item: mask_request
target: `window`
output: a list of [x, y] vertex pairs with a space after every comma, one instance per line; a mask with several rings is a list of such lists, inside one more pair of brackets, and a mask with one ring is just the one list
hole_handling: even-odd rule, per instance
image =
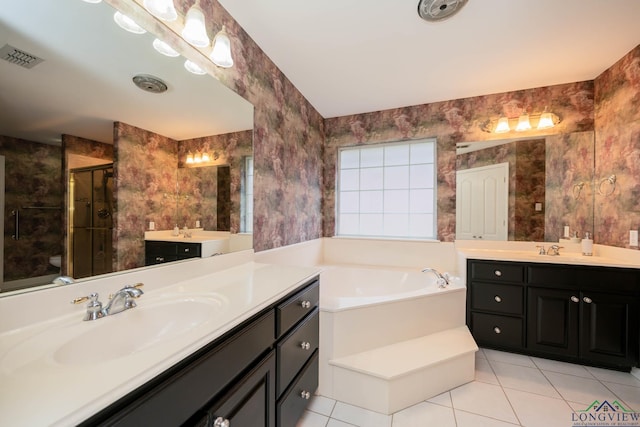
[[437, 237], [436, 216], [436, 181], [435, 176], [436, 142], [434, 138], [407, 142], [343, 148], [339, 151], [337, 197], [337, 236], [356, 236], [435, 239]]
[[247, 233], [252, 233], [253, 217], [253, 156], [248, 156], [244, 158], [243, 167], [243, 172], [241, 180], [241, 207], [240, 205], [241, 213], [240, 232]]

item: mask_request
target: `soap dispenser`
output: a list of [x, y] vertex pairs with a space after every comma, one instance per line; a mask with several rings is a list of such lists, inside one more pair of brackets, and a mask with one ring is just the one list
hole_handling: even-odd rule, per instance
[[178, 228], [177, 224], [176, 224], [173, 230], [172, 235], [175, 236], [179, 236], [180, 232], [179, 228]]
[[593, 241], [591, 237], [591, 233], [587, 232], [585, 234], [585, 238], [581, 240], [583, 241], [581, 242], [582, 250], [582, 255], [587, 256], [592, 256], [593, 252]]

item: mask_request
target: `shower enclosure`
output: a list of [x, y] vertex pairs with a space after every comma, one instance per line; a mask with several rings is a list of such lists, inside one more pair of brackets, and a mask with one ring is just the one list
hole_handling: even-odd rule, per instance
[[112, 242], [113, 220], [113, 163], [95, 167], [74, 169], [70, 170], [70, 208], [69, 217], [70, 251], [69, 274], [75, 278], [79, 278], [108, 273], [113, 271], [112, 263], [113, 253]]

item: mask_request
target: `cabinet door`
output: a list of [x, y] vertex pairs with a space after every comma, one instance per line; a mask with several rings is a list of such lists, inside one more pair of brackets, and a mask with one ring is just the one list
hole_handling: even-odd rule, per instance
[[637, 302], [633, 297], [620, 295], [589, 292], [583, 292], [582, 297], [582, 305], [583, 309], [580, 342], [580, 354], [582, 358], [605, 363], [624, 366], [633, 366], [637, 360], [637, 351], [638, 321], [637, 312], [638, 306]]
[[275, 354], [272, 350], [267, 357], [254, 369], [238, 382], [234, 386], [223, 398], [219, 400], [207, 411], [209, 425], [222, 425], [226, 419], [229, 426], [275, 427]]
[[574, 291], [529, 287], [528, 292], [527, 331], [527, 349], [558, 355], [578, 357], [578, 323], [580, 304], [580, 294]]

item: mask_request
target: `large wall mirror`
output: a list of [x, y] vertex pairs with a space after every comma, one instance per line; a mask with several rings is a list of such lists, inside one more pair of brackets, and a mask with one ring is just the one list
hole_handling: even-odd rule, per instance
[[586, 232], [594, 233], [594, 172], [595, 168], [594, 133], [590, 131], [553, 135], [491, 141], [457, 143], [456, 152], [456, 240], [501, 240], [557, 242], [562, 238], [571, 237], [576, 233], [582, 238]]
[[[0, 163], [4, 162], [0, 200], [4, 201], [3, 259], [0, 291], [33, 290], [61, 274], [83, 277], [144, 266], [144, 238], [152, 223], [156, 231], [170, 230], [175, 226], [239, 233], [250, 233], [252, 198], [245, 185], [251, 179], [253, 106], [209, 75], [195, 75], [185, 70], [183, 57], [166, 57], [152, 48], [153, 34], [130, 34], [114, 24], [114, 9], [105, 3], [91, 4], [82, 1], [56, 2], [45, 0], [14, 2], [0, 10], [0, 47], [3, 59], [7, 54], [18, 60], [0, 60]], [[169, 88], [163, 93], [150, 93], [133, 84], [134, 75], [158, 76]], [[186, 157], [206, 155], [211, 159], [191, 170]], [[73, 258], [74, 251], [91, 257], [85, 266]], [[79, 239], [81, 226], [73, 221], [81, 221], [89, 238]], [[26, 68], [15, 63], [21, 60], [30, 63]], [[157, 86], [155, 81], [142, 86]]]

